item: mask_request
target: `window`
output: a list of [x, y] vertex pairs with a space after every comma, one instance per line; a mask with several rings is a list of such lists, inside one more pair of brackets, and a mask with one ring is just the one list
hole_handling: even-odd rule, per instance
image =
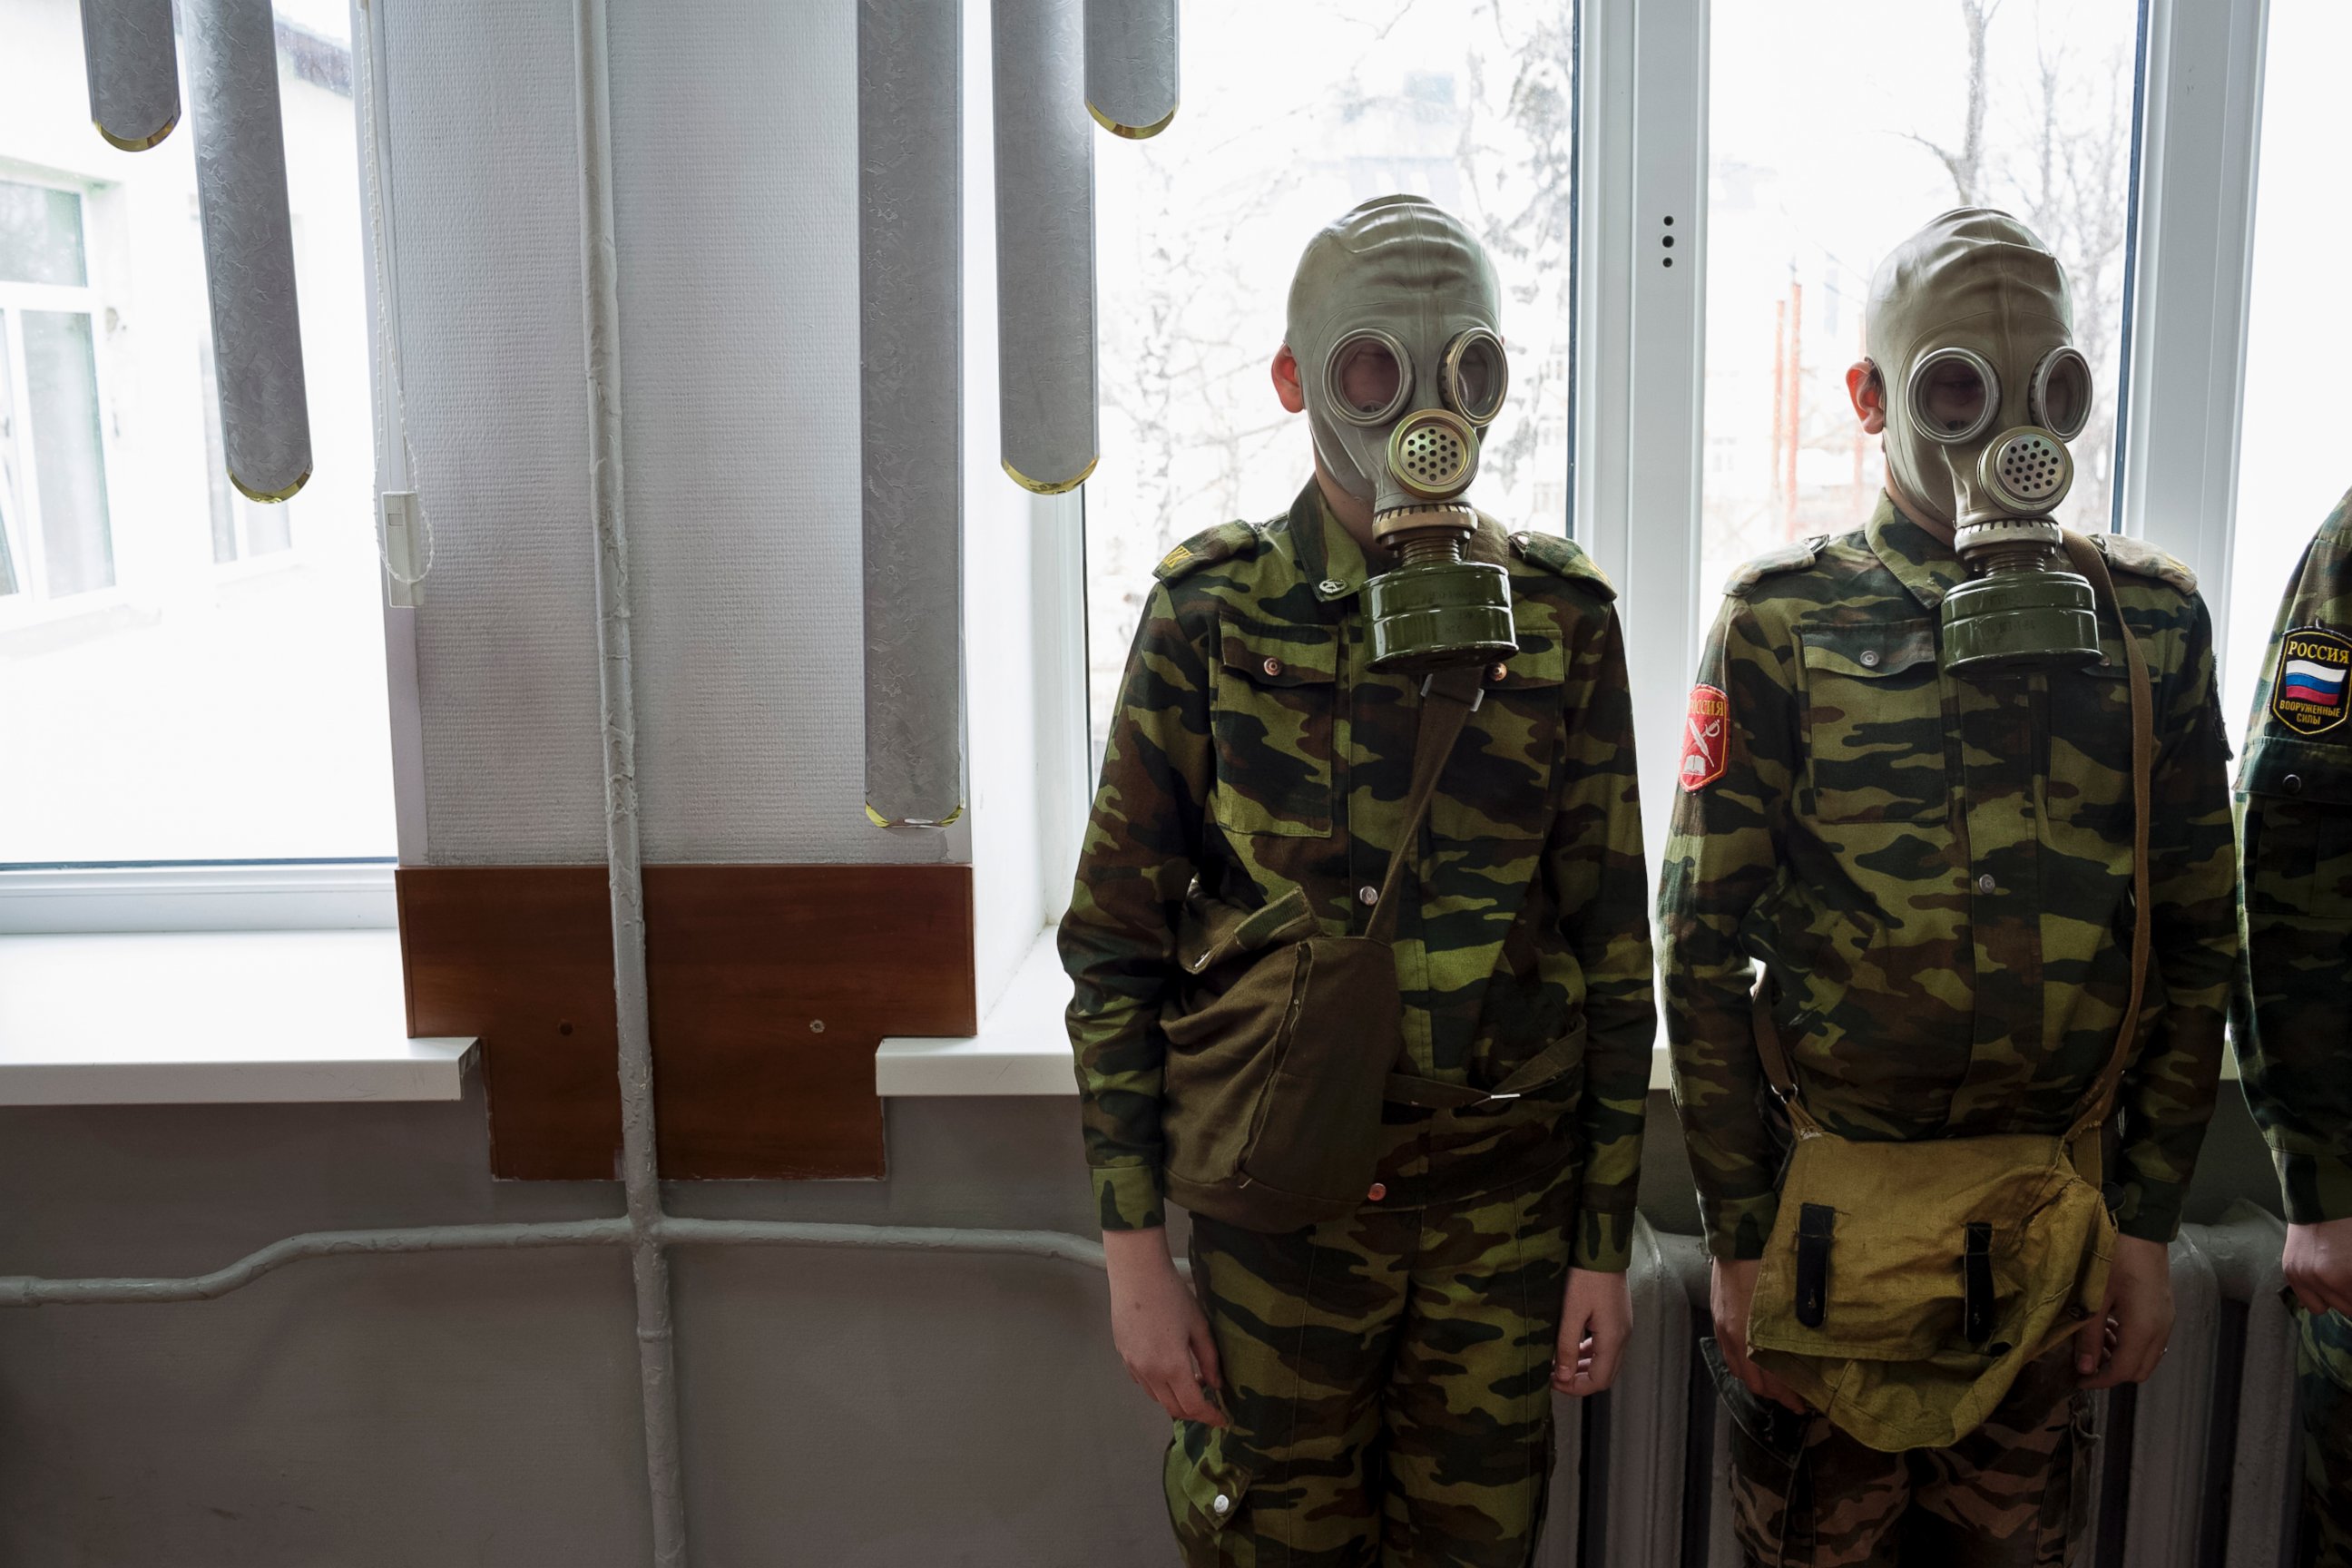
[[2343, 461], [2342, 400], [2333, 367], [2352, 358], [2352, 316], [2342, 305], [2341, 258], [2352, 249], [2352, 216], [2342, 201], [2340, 84], [2332, 67], [2352, 50], [2352, 13], [2332, 0], [2271, 0], [2259, 134], [2259, 163], [2229, 620], [2222, 662], [2225, 714], [2234, 742], [2242, 736], [2277, 605], [2306, 542], [2352, 482], [2352, 466]]
[[1845, 370], [1863, 356], [1867, 284], [1882, 255], [1935, 215], [1959, 205], [1995, 205], [2022, 219], [2062, 258], [2073, 289], [2076, 341], [2094, 368], [2095, 393], [2091, 423], [2073, 445], [2078, 476], [2059, 519], [2078, 530], [2109, 528], [2130, 202], [2138, 0], [1958, 0], [1897, 7], [1855, 0], [1808, 0], [1803, 4], [1712, 6], [1704, 405], [1706, 452], [1700, 592], [1708, 593], [1742, 562], [1787, 540], [1856, 528], [1866, 520], [1884, 479], [1878, 439], [1861, 434], [1844, 384]]
[[1097, 754], [1153, 563], [1178, 540], [1221, 521], [1278, 515], [1313, 471], [1304, 417], [1284, 415], [1270, 386], [1268, 363], [1282, 342], [1287, 288], [1303, 246], [1317, 228], [1365, 198], [1398, 191], [1426, 195], [1480, 233], [1502, 282], [1511, 401], [1485, 447], [1474, 500], [1510, 526], [1563, 531], [1568, 524], [1572, 204], [1575, 158], [1575, 7], [1550, 0], [1486, 0], [1461, 5], [1392, 1], [1372, 8], [1341, 0], [1192, 0], [1184, 14], [1183, 107], [1167, 132], [1141, 143], [1098, 142], [1096, 183], [1103, 458], [1087, 489], [1089, 704]]
[[100, 430], [92, 297], [86, 261], [81, 195], [76, 190], [0, 178], [0, 597], [60, 598], [110, 587], [114, 576]]
[[150, 153], [122, 153], [90, 130], [76, 0], [18, 0], [0, 62], [0, 867], [389, 859], [394, 847], [383, 639], [374, 525], [366, 289], [347, 9], [337, 0], [287, 0], [278, 6], [277, 37], [315, 469], [291, 502], [263, 506], [236, 494], [223, 473], [189, 122]]

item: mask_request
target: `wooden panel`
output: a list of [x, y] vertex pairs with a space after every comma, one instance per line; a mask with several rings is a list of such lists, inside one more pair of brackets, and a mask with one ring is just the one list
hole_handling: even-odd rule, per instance
[[516, 1179], [610, 1179], [615, 1174], [620, 1125], [609, 900], [605, 869], [600, 866], [546, 868], [402, 868], [396, 875], [411, 1035], [478, 1035], [489, 1110], [493, 1174]]
[[[970, 868], [964, 867], [664, 866], [646, 868], [648, 973], [662, 1163], [668, 1178], [877, 1177], [884, 1172], [881, 1105], [873, 1092], [873, 1052], [885, 1034], [970, 1034], [976, 1029]], [[609, 1178], [619, 1146], [608, 911], [604, 868], [403, 868], [399, 881], [413, 1031], [480, 1034], [490, 1108], [494, 1174], [511, 1178]]]
[[719, 1178], [882, 1175], [882, 1105], [873, 1091], [875, 1050], [886, 1034], [967, 1035], [975, 1032], [970, 874], [967, 867], [667, 867], [647, 869], [648, 961], [664, 1173], [677, 1176]]

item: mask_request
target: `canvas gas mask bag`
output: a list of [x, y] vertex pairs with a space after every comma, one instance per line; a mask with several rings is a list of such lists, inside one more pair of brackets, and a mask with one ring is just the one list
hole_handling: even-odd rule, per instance
[[1759, 985], [1756, 1011], [1756, 1046], [1768, 1079], [1788, 1110], [1795, 1140], [1752, 1300], [1749, 1353], [1847, 1434], [1881, 1451], [1948, 1447], [1983, 1423], [2025, 1367], [2101, 1312], [2117, 1232], [2102, 1196], [2100, 1134], [2136, 1037], [2150, 946], [2149, 805], [2154, 743], [2147, 664], [2128, 623], [2120, 614], [2104, 557], [2086, 538], [2064, 533], [2065, 553], [2120, 626], [2130, 683], [2134, 912], [2128, 996], [2110, 1057], [2063, 1135], [2003, 1134], [1903, 1142], [1851, 1141], [1825, 1131], [1809, 1112]]

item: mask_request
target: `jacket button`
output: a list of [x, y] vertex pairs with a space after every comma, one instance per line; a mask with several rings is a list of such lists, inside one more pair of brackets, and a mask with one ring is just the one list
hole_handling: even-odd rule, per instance
[[1281, 675], [1284, 668], [1282, 660], [1277, 658], [1270, 657], [1264, 660], [1263, 668], [1265, 674], [1271, 678]]
[[1360, 887], [1356, 893], [1360, 902], [1369, 907], [1377, 903], [1379, 899], [1379, 889], [1373, 885], [1368, 884]]
[[1344, 590], [1345, 584], [1339, 580], [1327, 578], [1318, 584], [1319, 591], [1325, 595], [1337, 595]]
[[1486, 679], [1490, 683], [1500, 682], [1507, 675], [1507, 665], [1503, 662], [1498, 661], [1490, 665], [1486, 671]]
[[1223, 1516], [1229, 1512], [1232, 1505], [1230, 1497], [1226, 1494], [1219, 1493], [1213, 1499], [1212, 1509], [1216, 1515]]
[[1387, 1196], [1387, 1190], [1384, 1184], [1376, 1182], [1367, 1190], [1366, 1198], [1368, 1202], [1378, 1203]]
[[1881, 655], [1876, 649], [1869, 649], [1861, 653], [1859, 662], [1866, 668], [1875, 668], [1881, 662]]
[[1990, 895], [1996, 891], [1997, 883], [1995, 879], [1990, 873], [1980, 875], [1977, 882], [1978, 890], [1982, 894]]
[[2300, 795], [2304, 786], [2304, 782], [2299, 774], [2291, 773], [2284, 776], [2282, 783], [2285, 792], [2291, 795]]

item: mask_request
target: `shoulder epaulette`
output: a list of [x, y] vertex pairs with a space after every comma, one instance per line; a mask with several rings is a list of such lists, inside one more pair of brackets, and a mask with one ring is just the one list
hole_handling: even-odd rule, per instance
[[1811, 567], [1822, 547], [1828, 543], [1830, 535], [1822, 534], [1789, 543], [1758, 556], [1738, 568], [1725, 584], [1723, 592], [1727, 595], [1740, 595], [1773, 574]]
[[1614, 585], [1580, 546], [1564, 537], [1545, 532], [1523, 531], [1511, 533], [1509, 541], [1514, 552], [1529, 564], [1568, 579], [1588, 584], [1605, 600], [1614, 600]]
[[1257, 527], [1246, 521], [1235, 521], [1220, 524], [1196, 534], [1171, 549], [1154, 568], [1154, 576], [1163, 584], [1173, 583], [1203, 567], [1241, 555], [1254, 552], [1262, 537]]
[[2184, 595], [2195, 594], [2199, 582], [2192, 568], [2170, 553], [2139, 538], [2103, 532], [2091, 535], [2094, 542], [2114, 569], [2162, 581]]

